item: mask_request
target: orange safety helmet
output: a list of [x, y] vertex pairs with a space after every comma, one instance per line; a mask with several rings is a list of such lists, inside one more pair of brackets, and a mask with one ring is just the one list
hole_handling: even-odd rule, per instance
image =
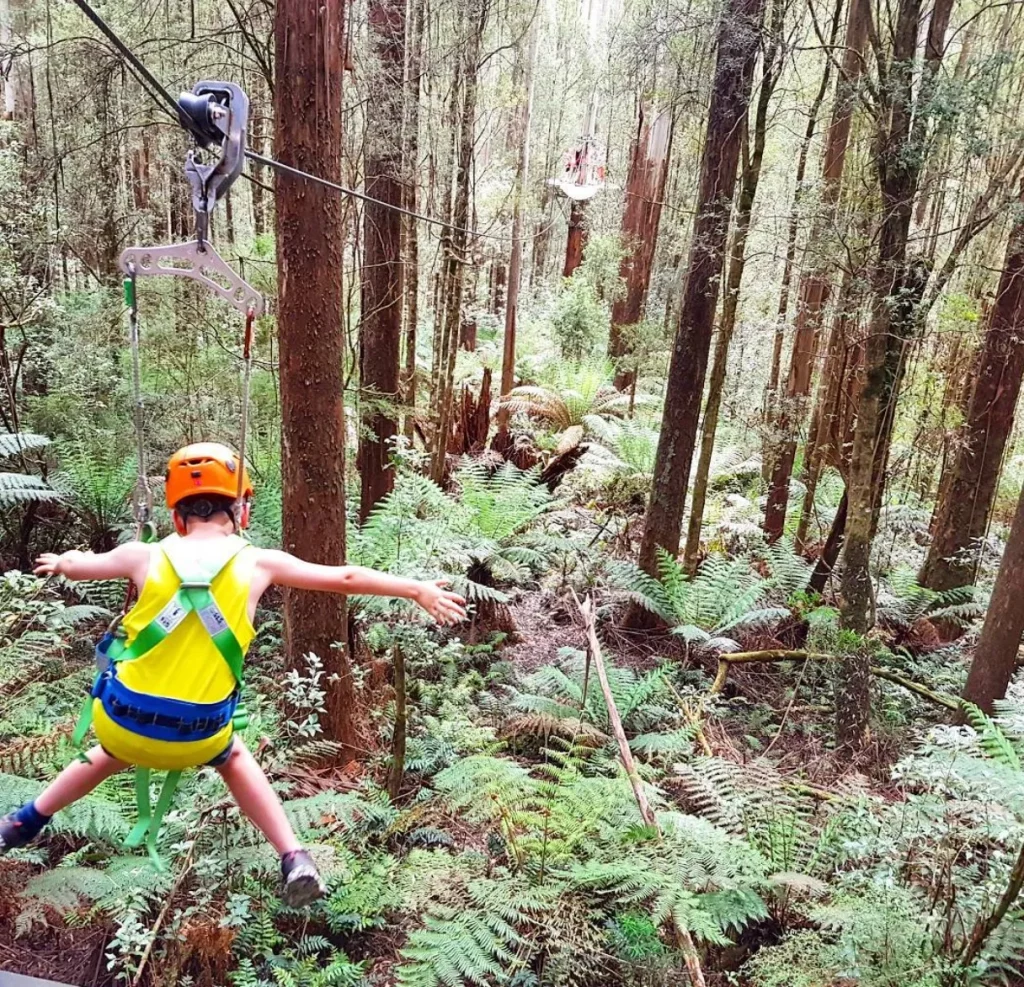
[[236, 499], [239, 493], [238, 468], [242, 469], [241, 493], [243, 502], [253, 497], [253, 489], [247, 470], [239, 462], [238, 456], [228, 447], [219, 443], [205, 442], [189, 445], [179, 450], [169, 459], [166, 475], [166, 504], [172, 511], [183, 498], [204, 494], [213, 494]]

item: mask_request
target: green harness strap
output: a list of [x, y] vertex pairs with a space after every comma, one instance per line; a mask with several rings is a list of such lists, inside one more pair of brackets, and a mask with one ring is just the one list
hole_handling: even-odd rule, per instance
[[[174, 535], [160, 543], [160, 547], [179, 579], [180, 585], [174, 596], [155, 618], [137, 635], [130, 646], [125, 645], [123, 637], [114, 637], [106, 653], [109, 661], [116, 664], [140, 658], [170, 636], [190, 613], [195, 613], [207, 631], [213, 643], [235, 678], [240, 694], [244, 684], [243, 677], [244, 652], [212, 593], [211, 584], [226, 567], [249, 544], [240, 538], [232, 538], [227, 544], [228, 551], [219, 553], [211, 559], [182, 558], [179, 549], [181, 539]], [[135, 783], [138, 820], [125, 842], [126, 847], [135, 848], [146, 842], [150, 856], [159, 871], [166, 867], [158, 855], [157, 840], [163, 818], [170, 806], [181, 776], [181, 771], [168, 772], [154, 811], [151, 809], [150, 786], [151, 773], [149, 768], [136, 767]], [[74, 743], [81, 745], [92, 722], [93, 700], [91, 694], [86, 700], [72, 739]], [[241, 697], [232, 720], [234, 730], [244, 730], [248, 720]]]

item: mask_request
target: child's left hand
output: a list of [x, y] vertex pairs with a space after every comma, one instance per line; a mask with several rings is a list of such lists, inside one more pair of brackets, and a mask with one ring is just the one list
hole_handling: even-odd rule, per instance
[[448, 580], [441, 579], [421, 582], [414, 600], [441, 625], [453, 625], [466, 619], [465, 600], [462, 596], [444, 589], [448, 584]]

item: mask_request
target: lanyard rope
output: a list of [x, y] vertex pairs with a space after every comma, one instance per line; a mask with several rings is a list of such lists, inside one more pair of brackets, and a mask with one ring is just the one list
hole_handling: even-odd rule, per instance
[[252, 307], [247, 310], [243, 346], [244, 370], [240, 426], [238, 483], [236, 495], [237, 507], [241, 510], [244, 491], [245, 461], [252, 367], [252, 354], [253, 332], [255, 313]]
[[140, 343], [136, 283], [136, 269], [133, 263], [128, 265], [128, 274], [124, 281], [125, 299], [128, 309], [130, 343], [132, 358], [134, 416], [138, 474], [133, 499], [134, 514], [137, 526], [137, 539], [142, 539], [144, 528], [151, 518], [153, 503], [153, 495], [148, 476], [145, 453], [145, 427], [141, 377]]

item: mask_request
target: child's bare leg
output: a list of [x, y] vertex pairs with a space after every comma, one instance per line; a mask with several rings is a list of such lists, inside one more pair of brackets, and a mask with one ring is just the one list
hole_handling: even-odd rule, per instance
[[236, 736], [229, 756], [225, 763], [217, 768], [241, 810], [275, 848], [280, 855], [284, 856], [300, 849], [300, 845], [286, 816], [279, 798], [262, 770], [240, 738]]
[[67, 766], [35, 801], [35, 809], [44, 816], [51, 816], [91, 792], [102, 782], [130, 766], [108, 754], [98, 745], [87, 753], [88, 763], [77, 759]]
[[127, 764], [109, 755], [98, 746], [87, 754], [88, 762], [76, 760], [63, 770], [36, 800], [29, 802], [0, 819], [0, 853], [25, 845], [35, 838], [49, 822], [52, 815], [89, 793], [108, 777], [126, 768]]

